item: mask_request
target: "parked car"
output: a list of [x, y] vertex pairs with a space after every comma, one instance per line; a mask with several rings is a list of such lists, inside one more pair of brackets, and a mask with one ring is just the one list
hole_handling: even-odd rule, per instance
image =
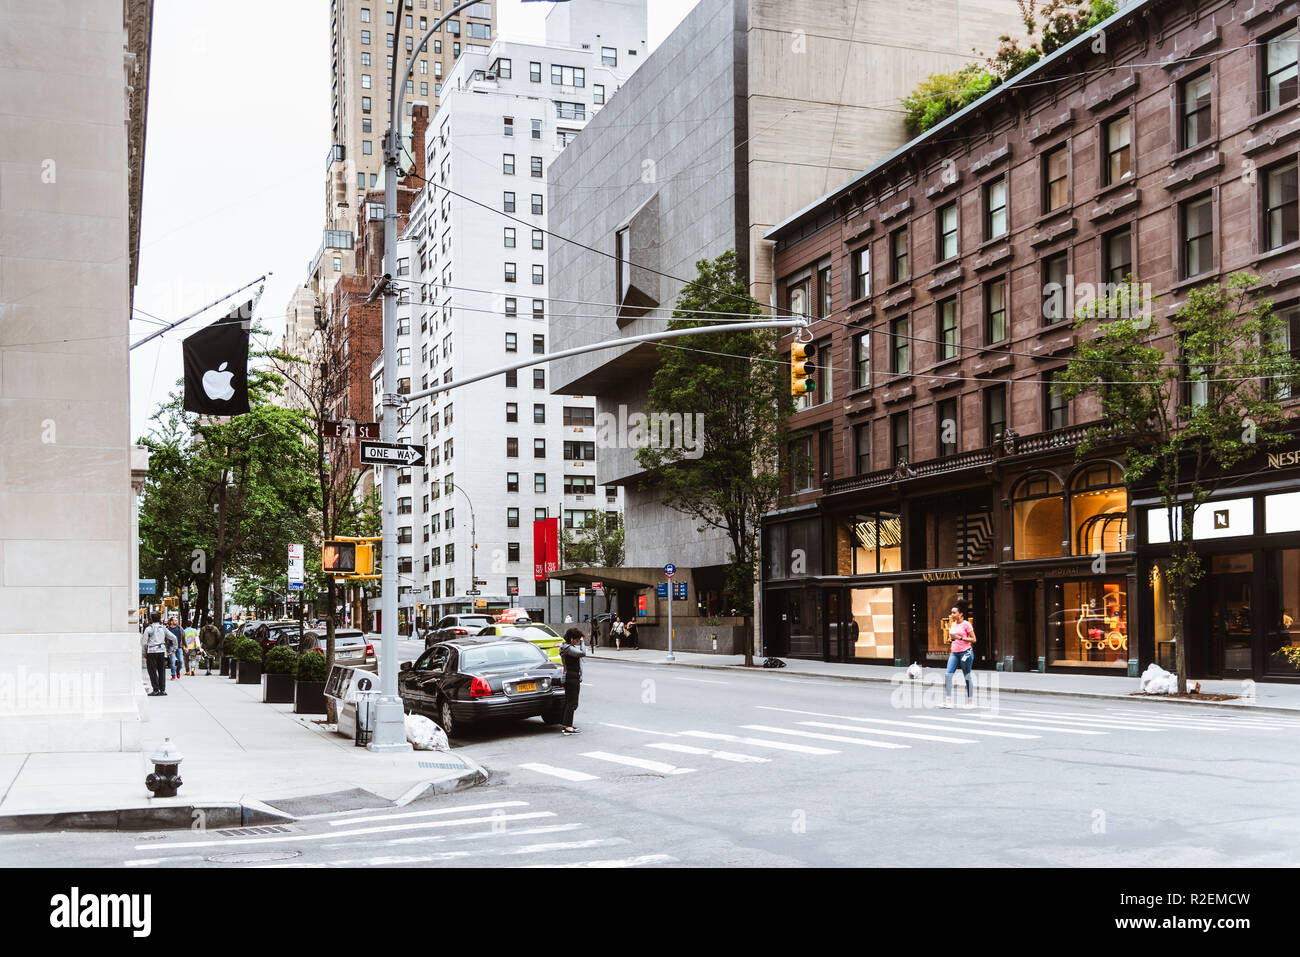
[[[373, 644], [363, 632], [357, 629], [335, 629], [335, 663], [354, 667], [377, 673], [377, 660]], [[327, 635], [325, 629], [310, 629], [303, 635], [312, 634], [317, 640], [316, 653], [325, 654]], [[297, 647], [296, 627], [290, 636], [291, 647]]]
[[439, 620], [430, 634], [426, 638], [426, 649], [438, 642], [474, 635], [484, 627], [493, 623], [493, 617], [485, 614], [449, 615]]
[[503, 624], [498, 623], [486, 627], [476, 633], [476, 637], [518, 637], [529, 641], [541, 648], [553, 662], [560, 662], [559, 648], [563, 641], [562, 636], [556, 633], [550, 626], [540, 623]]
[[541, 717], [546, 724], [558, 724], [564, 717], [564, 669], [548, 659], [538, 646], [519, 638], [468, 637], [433, 644], [414, 662], [402, 662], [399, 673], [399, 693], [408, 711], [427, 714], [439, 723], [450, 738], [461, 726], [489, 720]]

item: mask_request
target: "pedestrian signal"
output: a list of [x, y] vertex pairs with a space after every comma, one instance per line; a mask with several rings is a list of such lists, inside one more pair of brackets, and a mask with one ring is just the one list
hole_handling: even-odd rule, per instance
[[357, 566], [357, 543], [331, 540], [324, 543], [322, 549], [322, 570], [327, 573], [344, 574], [352, 574], [356, 572]]

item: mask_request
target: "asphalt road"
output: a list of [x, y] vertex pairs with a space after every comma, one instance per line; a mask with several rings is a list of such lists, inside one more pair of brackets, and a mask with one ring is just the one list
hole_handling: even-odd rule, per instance
[[1295, 866], [1300, 839], [1294, 796], [1300, 792], [1300, 763], [1293, 744], [1300, 719], [1166, 705], [1009, 694], [971, 709], [942, 710], [932, 694], [907, 695], [884, 684], [608, 662], [589, 660], [577, 722], [583, 733], [567, 737], [535, 720], [474, 730], [454, 744], [493, 773], [487, 785], [391, 810], [349, 812], [305, 819], [276, 831], [109, 833], [0, 836], [0, 859], [13, 864], [132, 867], [267, 865], [272, 866], [747, 866]]

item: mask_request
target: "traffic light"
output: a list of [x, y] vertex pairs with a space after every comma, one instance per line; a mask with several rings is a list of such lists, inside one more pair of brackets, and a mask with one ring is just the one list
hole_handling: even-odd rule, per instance
[[356, 543], [355, 574], [369, 576], [374, 574], [374, 546], [370, 543]]
[[330, 540], [324, 543], [322, 547], [322, 570], [327, 573], [342, 574], [352, 574], [356, 572], [357, 564], [357, 544], [353, 542]]
[[807, 344], [796, 340], [791, 347], [791, 395], [797, 397], [812, 393], [815, 389], [815, 381], [810, 377], [814, 370], [813, 361], [808, 358]]

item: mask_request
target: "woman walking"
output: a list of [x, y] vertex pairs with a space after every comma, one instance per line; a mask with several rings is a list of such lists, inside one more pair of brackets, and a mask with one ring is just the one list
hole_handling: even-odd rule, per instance
[[973, 659], [973, 651], [972, 646], [976, 639], [973, 627], [966, 619], [961, 608], [954, 606], [950, 611], [950, 615], [948, 631], [951, 644], [950, 653], [945, 676], [945, 697], [944, 706], [950, 709], [953, 705], [953, 676], [956, 669], [960, 664], [965, 681], [966, 695], [964, 707], [975, 707], [971, 674]]

